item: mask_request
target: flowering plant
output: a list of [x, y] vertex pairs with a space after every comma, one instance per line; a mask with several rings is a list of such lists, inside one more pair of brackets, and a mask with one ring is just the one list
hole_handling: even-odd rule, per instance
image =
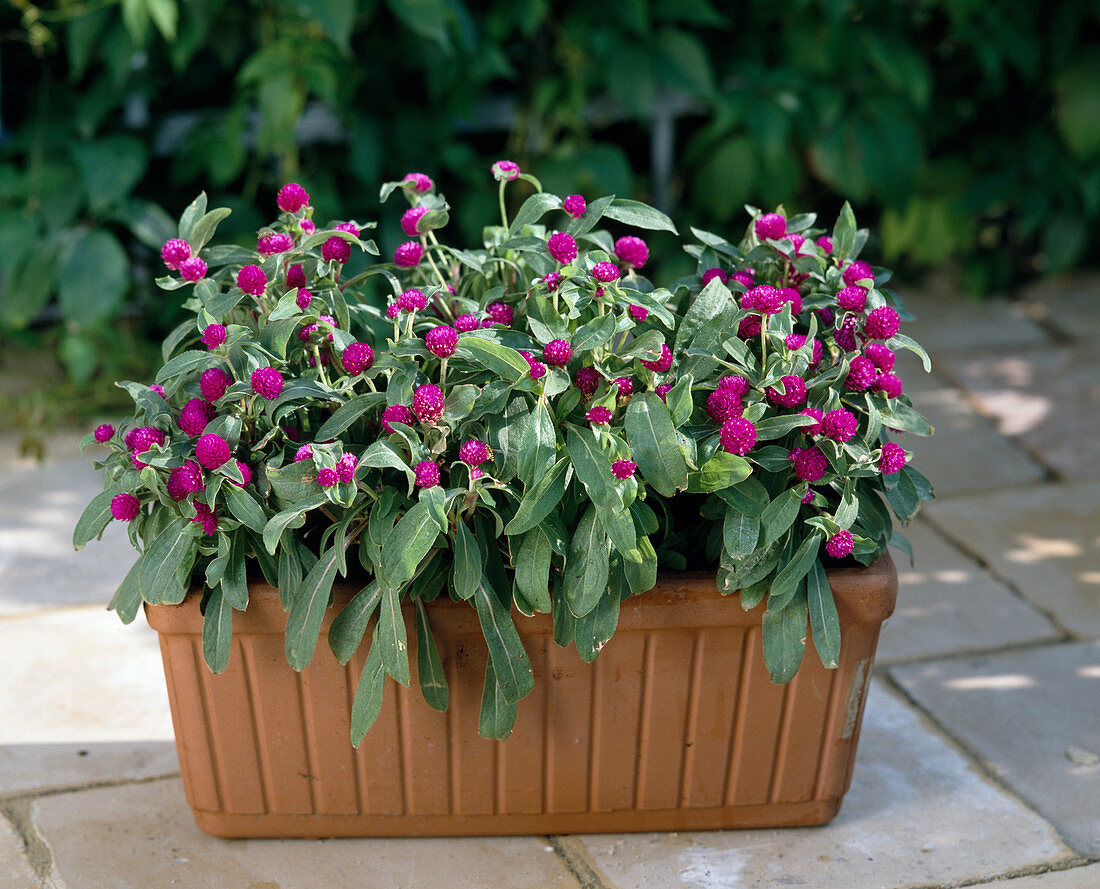
[[[840, 637], [824, 561], [848, 558], [867, 564], [898, 538], [880, 494], [905, 522], [931, 490], [886, 430], [932, 431], [909, 404], [892, 372], [895, 348], [921, 348], [897, 331], [902, 314], [884, 272], [855, 259], [866, 239], [846, 207], [831, 236], [814, 237], [814, 217], [759, 213], [738, 245], [697, 230], [699, 273], [662, 289], [643, 277], [649, 246], [633, 233], [614, 239], [600, 224], [676, 232], [668, 217], [637, 201], [553, 196], [510, 161], [491, 168], [499, 184], [501, 219], [475, 251], [447, 246], [436, 235], [448, 223], [449, 205], [422, 173], [383, 186], [380, 197], [408, 199], [400, 224], [407, 238], [386, 261], [346, 275], [353, 249], [378, 254], [355, 221], [319, 228], [305, 190], [291, 183], [278, 192], [278, 220], [258, 233], [256, 249], [206, 246], [227, 210], [208, 210], [202, 195], [182, 214], [178, 237], [164, 245], [165, 289], [194, 286], [186, 305], [196, 315], [168, 335], [154, 385], [126, 382], [136, 413], [118, 429], [104, 425], [86, 438], [105, 445], [106, 490], [87, 507], [73, 538], [80, 548], [113, 519], [126, 522], [140, 555], [110, 605], [128, 622], [142, 603], [178, 603], [192, 586], [202, 587], [204, 657], [215, 672], [228, 665], [232, 610], [248, 607], [248, 575], [263, 573], [288, 611], [285, 652], [295, 670], [310, 663], [337, 574], [363, 587], [332, 623], [327, 643], [345, 664], [376, 620], [352, 712], [352, 740], [357, 745], [379, 712], [385, 677], [411, 682], [402, 601], [415, 607], [418, 675], [427, 703], [443, 710], [450, 696], [430, 627], [431, 602], [440, 596], [471, 602], [480, 620], [489, 652], [480, 728], [487, 737], [506, 737], [534, 680], [512, 613], [552, 612], [555, 639], [591, 661], [615, 631], [621, 600], [653, 588], [659, 567], [716, 569], [719, 590], [739, 593], [745, 609], [767, 598], [763, 649], [775, 682], [790, 680], [804, 655], [808, 623], [822, 662], [835, 665]], [[505, 197], [517, 179], [536, 188], [509, 220]], [[393, 289], [385, 307], [363, 296], [371, 278]]]

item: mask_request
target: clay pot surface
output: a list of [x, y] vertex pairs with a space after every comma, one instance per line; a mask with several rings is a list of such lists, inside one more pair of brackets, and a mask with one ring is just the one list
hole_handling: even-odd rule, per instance
[[416, 679], [415, 618], [406, 611], [413, 682], [408, 690], [388, 679], [381, 714], [357, 751], [349, 742], [351, 704], [366, 657], [365, 644], [345, 667], [326, 646], [327, 626], [358, 588], [337, 588], [313, 660], [300, 674], [288, 666], [283, 649], [286, 618], [273, 587], [251, 583], [248, 611], [234, 613], [232, 651], [226, 672], [212, 675], [203, 662], [198, 593], [178, 605], [146, 606], [147, 617], [160, 636], [183, 783], [198, 826], [210, 835], [233, 837], [512, 835], [821, 825], [836, 815], [850, 780], [879, 628], [894, 608], [898, 578], [888, 555], [866, 568], [829, 572], [841, 622], [842, 654], [838, 669], [825, 670], [810, 644], [795, 680], [784, 686], [772, 685], [761, 653], [761, 606], [745, 613], [736, 597], [717, 593], [713, 573], [662, 574], [654, 591], [624, 601], [616, 634], [591, 665], [553, 642], [550, 615], [518, 616], [517, 625], [535, 672], [535, 690], [520, 702], [515, 730], [507, 741], [482, 740], [476, 732], [487, 653], [475, 611], [469, 603], [434, 602], [428, 613], [450, 688], [450, 710], [439, 713], [424, 702]]

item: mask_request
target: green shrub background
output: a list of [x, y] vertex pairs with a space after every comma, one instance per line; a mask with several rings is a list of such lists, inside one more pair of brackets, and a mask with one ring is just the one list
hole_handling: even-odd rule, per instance
[[[289, 178], [305, 183], [322, 218], [383, 219], [378, 238], [384, 250], [401, 238], [391, 208], [378, 208], [378, 182], [415, 170], [431, 174], [455, 207], [453, 222], [471, 240], [495, 211], [487, 164], [500, 156], [515, 159], [557, 193], [614, 193], [655, 202], [682, 225], [740, 232], [744, 202], [833, 213], [846, 197], [876, 226], [876, 256], [912, 270], [959, 259], [967, 289], [977, 293], [1010, 288], [1030, 276], [1075, 267], [1095, 249], [1100, 200], [1100, 24], [1093, 1], [979, 3], [975, 1], [711, 3], [706, 0], [619, 0], [614, 4], [540, 0], [97, 0], [45, 3], [10, 0], [0, 7], [0, 342], [53, 350], [76, 387], [143, 365], [149, 342], [174, 321], [179, 303], [152, 287], [161, 242], [175, 233], [171, 220], [203, 188], [234, 212], [218, 234], [247, 241], [274, 212], [273, 192]], [[681, 259], [656, 245], [657, 260], [676, 270]]]

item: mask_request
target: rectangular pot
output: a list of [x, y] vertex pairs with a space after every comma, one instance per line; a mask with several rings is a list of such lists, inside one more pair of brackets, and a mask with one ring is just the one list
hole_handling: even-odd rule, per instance
[[[745, 613], [736, 597], [717, 593], [713, 574], [663, 575], [654, 591], [624, 601], [617, 632], [592, 665], [554, 644], [549, 614], [516, 621], [535, 673], [535, 690], [520, 702], [515, 731], [507, 741], [483, 740], [477, 731], [486, 650], [475, 611], [469, 604], [436, 601], [428, 611], [451, 691], [451, 708], [442, 714], [424, 703], [414, 673], [411, 689], [387, 680], [382, 712], [357, 751], [350, 743], [350, 706], [366, 656], [364, 645], [347, 666], [339, 665], [325, 642], [328, 625], [355, 590], [337, 589], [312, 663], [299, 674], [287, 665], [283, 650], [286, 618], [273, 588], [251, 584], [248, 611], [234, 613], [232, 650], [227, 671], [213, 676], [203, 662], [198, 594], [177, 605], [145, 606], [149, 622], [159, 632], [183, 782], [197, 822], [206, 833], [228, 837], [291, 837], [543, 834], [793, 826], [825, 823], [836, 814], [851, 777], [870, 672], [881, 623], [893, 610], [897, 587], [894, 565], [887, 555], [868, 568], [829, 573], [841, 621], [842, 655], [838, 670], [825, 670], [810, 645], [796, 678], [785, 686], [772, 685], [762, 657], [761, 607]], [[406, 613], [410, 652], [415, 652], [415, 619]]]

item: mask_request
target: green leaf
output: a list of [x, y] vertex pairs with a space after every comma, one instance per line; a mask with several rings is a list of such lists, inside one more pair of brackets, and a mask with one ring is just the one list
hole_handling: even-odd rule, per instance
[[[296, 318], [285, 318], [281, 320], [270, 320], [260, 331], [259, 339], [260, 345], [280, 359], [285, 359], [288, 342], [298, 323]], [[211, 313], [216, 315], [220, 313], [214, 311], [214, 307], [210, 307]]]
[[419, 493], [419, 499], [426, 507], [430, 515], [435, 522], [440, 532], [445, 534], [449, 529], [449, 523], [446, 508], [446, 498], [443, 488], [437, 484], [431, 487], [421, 489]]
[[583, 325], [576, 330], [571, 339], [571, 346], [573, 355], [579, 355], [603, 345], [609, 341], [616, 331], [616, 319], [614, 315], [608, 314], [599, 316]]
[[584, 616], [595, 606], [607, 588], [609, 573], [609, 541], [597, 517], [597, 507], [590, 505], [580, 521], [570, 543], [564, 578], [564, 593], [571, 612], [578, 617]]
[[410, 468], [389, 442], [380, 440], [373, 443], [364, 453], [360, 461], [363, 466], [382, 468], [388, 467], [398, 469], [407, 473], [411, 472]]
[[196, 550], [196, 539], [188, 533], [192, 524], [184, 517], [174, 517], [165, 527], [145, 552], [138, 578], [139, 587], [143, 600], [151, 604], [177, 604], [182, 601], [187, 590], [179, 580], [180, 570], [188, 558], [193, 558]]
[[439, 527], [424, 503], [417, 501], [402, 517], [387, 540], [383, 549], [380, 577], [390, 587], [400, 587], [412, 578], [419, 564], [431, 548], [439, 533]]
[[58, 273], [58, 299], [65, 320], [77, 325], [90, 325], [108, 316], [115, 310], [127, 289], [129, 282], [129, 260], [122, 246], [113, 234], [103, 229], [88, 230], [72, 244]]
[[843, 529], [849, 529], [858, 516], [858, 500], [855, 493], [855, 479], [848, 479], [845, 484], [841, 502], [835, 514], [834, 519], [838, 526]]
[[768, 608], [777, 611], [786, 607], [798, 590], [799, 585], [816, 562], [822, 534], [815, 532], [804, 539], [789, 562], [777, 573], [770, 587], [768, 602]]
[[227, 564], [220, 580], [220, 590], [227, 604], [238, 610], [244, 610], [248, 603], [248, 595], [246, 565], [246, 558], [247, 542], [243, 534], [239, 533], [233, 536]]
[[613, 635], [617, 627], [621, 597], [618, 589], [613, 588], [607, 590], [593, 609], [585, 616], [577, 619], [575, 631], [575, 640], [578, 653], [584, 662], [589, 663], [595, 660], [601, 648]]
[[518, 713], [518, 709], [515, 702], [510, 702], [505, 695], [498, 681], [492, 658], [486, 661], [486, 668], [482, 699], [479, 717], [479, 734], [486, 739], [506, 739], [512, 732]]
[[210, 670], [215, 674], [223, 672], [227, 667], [231, 648], [232, 626], [232, 615], [233, 609], [219, 588], [213, 588], [207, 600], [202, 629], [202, 647], [204, 659]]
[[751, 475], [752, 466], [743, 458], [719, 449], [699, 471], [690, 473], [688, 492], [701, 493], [712, 492], [731, 487], [743, 481]]
[[623, 566], [629, 588], [632, 594], [637, 595], [647, 592], [655, 586], [658, 566], [656, 552], [649, 538], [645, 536], [640, 536], [637, 542], [641, 558], [641, 562], [625, 561]]
[[262, 534], [264, 545], [268, 552], [274, 554], [286, 528], [301, 518], [304, 512], [328, 502], [327, 495], [318, 492], [311, 495], [309, 499], [297, 503], [292, 507], [275, 514], [268, 520], [263, 529]]
[[385, 402], [385, 393], [366, 393], [354, 397], [337, 409], [313, 436], [316, 441], [327, 441], [335, 438], [349, 427], [366, 412]]
[[219, 223], [231, 214], [230, 208], [217, 208], [204, 214], [195, 224], [189, 240], [192, 249], [196, 254], [213, 236]]
[[814, 417], [798, 414], [796, 415], [780, 415], [762, 419], [756, 423], [758, 441], [774, 440], [783, 436], [792, 430], [815, 424]]
[[909, 336], [902, 334], [897, 334], [889, 340], [887, 344], [892, 350], [906, 349], [914, 353], [921, 359], [923, 368], [926, 373], [932, 372], [931, 360], [924, 348]]
[[340, 556], [339, 550], [334, 547], [326, 551], [313, 566], [305, 578], [300, 589], [294, 594], [286, 626], [285, 645], [287, 660], [294, 669], [299, 671], [305, 668], [312, 659], [329, 600]]
[[270, 323], [276, 321], [289, 319], [302, 314], [302, 310], [298, 307], [297, 302], [298, 288], [289, 291], [282, 296], [271, 311], [267, 315], [267, 321]]
[[655, 392], [644, 392], [632, 397], [625, 418], [625, 431], [634, 458], [646, 481], [660, 494], [667, 497], [674, 496], [677, 490], [685, 490], [688, 486], [688, 467], [677, 443], [676, 433], [667, 407]]
[[795, 675], [804, 655], [807, 632], [807, 606], [805, 584], [800, 584], [794, 598], [780, 611], [767, 610], [762, 619], [762, 630], [764, 657], [773, 683], [782, 684], [791, 680]]
[[516, 350], [474, 335], [460, 337], [458, 353], [468, 355], [470, 359], [485, 367], [495, 374], [515, 384], [524, 377], [529, 375], [530, 367], [525, 360]]
[[506, 702], [513, 703], [528, 694], [533, 687], [533, 675], [530, 661], [508, 610], [483, 577], [473, 597], [482, 631], [488, 647], [489, 657], [495, 671], [500, 694]]
[[571, 220], [568, 225], [567, 232], [577, 238], [592, 230], [604, 215], [606, 210], [615, 200], [614, 195], [607, 195], [587, 203], [586, 211], [581, 217]]
[[916, 513], [920, 505], [920, 500], [917, 488], [911, 478], [904, 473], [900, 473], [896, 487], [886, 489], [886, 498], [894, 512], [903, 524], [907, 524]]
[[185, 210], [180, 219], [179, 226], [179, 237], [191, 243], [194, 226], [206, 212], [207, 204], [207, 196], [205, 192], [201, 192], [196, 198]]
[[638, 542], [634, 522], [630, 512], [626, 509], [613, 510], [609, 509], [599, 509], [596, 514], [600, 523], [615, 549], [629, 562], [641, 562], [641, 554], [638, 548]]
[[816, 560], [807, 577], [807, 601], [813, 641], [822, 664], [828, 669], [835, 669], [838, 665], [841, 641], [841, 633], [837, 610], [826, 572], [820, 560]]
[[250, 493], [233, 483], [224, 489], [226, 500], [229, 510], [240, 522], [258, 533], [263, 534], [267, 524], [267, 517], [263, 509]]
[[347, 664], [361, 643], [371, 617], [382, 599], [382, 586], [376, 581], [372, 581], [369, 585], [360, 590], [335, 618], [329, 629], [328, 640], [330, 649], [341, 664]]
[[717, 495], [730, 506], [740, 511], [753, 515], [760, 516], [769, 503], [770, 499], [766, 488], [758, 479], [750, 477], [730, 488], [718, 490]]
[[73, 545], [75, 550], [80, 550], [92, 539], [98, 538], [112, 518], [111, 507], [111, 499], [122, 491], [119, 487], [112, 486], [95, 497], [84, 510], [78, 521], [73, 534]]
[[933, 435], [934, 430], [929, 421], [914, 409], [896, 398], [892, 405], [879, 404], [883, 424], [891, 428], [925, 437]]
[[178, 376], [183, 376], [201, 368], [205, 369], [218, 363], [217, 357], [208, 352], [195, 350], [189, 350], [181, 353], [168, 361], [161, 367], [156, 376], [156, 382], [160, 383]]
[[695, 298], [677, 329], [673, 352], [677, 353], [683, 350], [704, 324], [719, 315], [723, 309], [733, 303], [733, 294], [718, 278], [713, 278]]
[[736, 564], [730, 564], [724, 555], [720, 565], [717, 579], [719, 591], [730, 593], [752, 586], [773, 571], [779, 558], [780, 548], [777, 544], [767, 546], [759, 546]]
[[523, 597], [525, 601], [519, 604], [524, 613], [541, 612], [548, 612], [552, 609], [549, 591], [549, 576], [552, 554], [552, 543], [549, 535], [543, 527], [539, 525], [525, 533], [521, 539], [515, 562], [515, 579], [517, 590]]
[[638, 201], [616, 198], [612, 202], [603, 212], [604, 216], [622, 223], [639, 228], [658, 231], [667, 231], [678, 235], [677, 230], [669, 217], [652, 207]]
[[539, 524], [561, 500], [566, 488], [568, 480], [567, 471], [572, 465], [568, 457], [563, 456], [554, 465], [547, 474], [543, 476], [533, 488], [527, 490], [514, 516], [504, 529], [505, 535], [512, 536], [524, 533]]
[[771, 502], [763, 511], [761, 515], [762, 537], [759, 545], [763, 548], [778, 539], [791, 527], [798, 515], [801, 504], [801, 498], [795, 489], [789, 489], [784, 491]]
[[670, 412], [674, 426], [678, 428], [689, 420], [694, 408], [692, 396], [692, 388], [694, 381], [690, 374], [680, 377], [670, 391], [666, 393], [665, 400]]
[[134, 620], [142, 601], [138, 584], [138, 577], [141, 565], [140, 557], [130, 569], [122, 582], [112, 597], [107, 609], [116, 612], [123, 623], [128, 625]]
[[567, 603], [560, 583], [555, 582], [552, 597], [552, 613], [554, 641], [558, 646], [567, 647], [574, 639], [576, 619], [570, 610]]
[[438, 650], [430, 627], [426, 608], [422, 599], [416, 599], [418, 680], [425, 700], [435, 710], [445, 711], [449, 704], [449, 689]]
[[292, 533], [290, 542], [279, 551], [278, 572], [278, 586], [280, 602], [284, 610], [289, 610], [291, 598], [300, 587], [303, 577], [303, 571], [302, 564], [295, 550]]
[[350, 733], [353, 746], [358, 748], [364, 736], [374, 723], [380, 713], [385, 683], [385, 675], [376, 631], [356, 691], [352, 707]]
[[845, 201], [832, 232], [832, 239], [834, 247], [832, 256], [835, 260], [840, 261], [847, 259], [854, 247], [856, 231], [856, 220], [849, 202]]
[[535, 223], [548, 211], [561, 208], [562, 202], [560, 198], [553, 194], [538, 192], [528, 197], [515, 216], [509, 229], [509, 236], [515, 236], [519, 234], [524, 225]]
[[473, 596], [482, 580], [484, 569], [481, 553], [473, 536], [461, 518], [456, 524], [454, 543], [453, 590], [462, 599], [469, 599]]
[[518, 473], [525, 486], [529, 487], [537, 482], [553, 465], [557, 456], [557, 441], [555, 428], [545, 401], [541, 399], [526, 419], [521, 433], [518, 460]]
[[760, 530], [760, 520], [759, 516], [744, 513], [732, 507], [727, 507], [723, 525], [723, 546], [732, 559], [740, 559], [749, 555], [756, 547]]
[[404, 686], [409, 687], [411, 680], [408, 656], [407, 633], [400, 602], [401, 590], [386, 586], [383, 590], [377, 629], [377, 638], [381, 648], [381, 656], [387, 673]]
[[591, 429], [586, 427], [570, 427], [567, 434], [568, 452], [577, 476], [584, 486], [590, 498], [596, 505], [609, 510], [621, 510], [623, 506], [622, 498], [611, 472], [611, 462], [602, 450]]

